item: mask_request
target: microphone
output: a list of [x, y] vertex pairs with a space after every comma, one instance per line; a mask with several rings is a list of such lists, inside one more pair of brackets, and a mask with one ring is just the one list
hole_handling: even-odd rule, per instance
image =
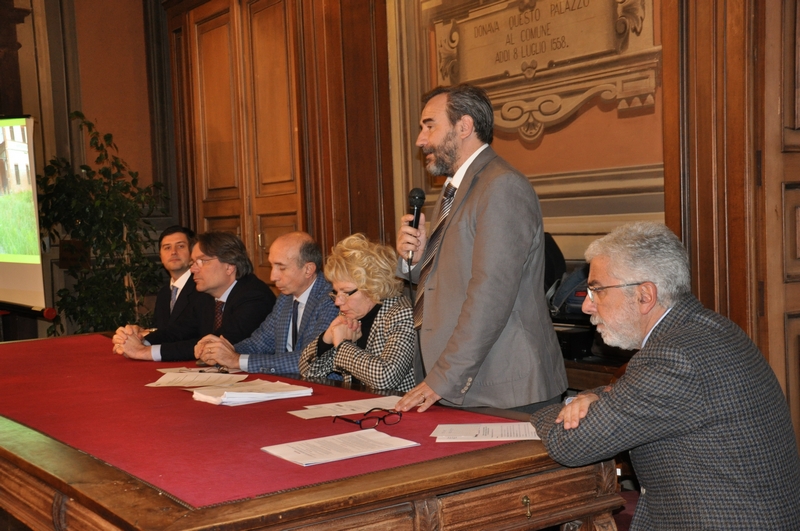
[[[425, 192], [419, 188], [413, 188], [409, 193], [408, 199], [409, 205], [409, 213], [414, 215], [414, 218], [411, 223], [410, 226], [417, 229], [419, 226], [421, 210], [425, 202]], [[413, 255], [413, 251], [409, 251], [407, 259], [410, 265]]]

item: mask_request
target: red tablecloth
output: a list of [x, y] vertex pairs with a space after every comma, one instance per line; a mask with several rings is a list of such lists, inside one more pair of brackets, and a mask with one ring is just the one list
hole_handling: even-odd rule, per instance
[[[233, 407], [211, 405], [193, 400], [191, 393], [181, 389], [144, 387], [162, 376], [156, 369], [194, 364], [144, 362], [132, 361], [111, 353], [111, 340], [98, 334], [0, 344], [0, 414], [117, 467], [196, 508], [411, 464], [492, 446], [502, 443], [437, 443], [429, 435], [439, 423], [509, 422], [505, 419], [435, 406], [425, 413], [407, 412], [398, 425], [378, 427], [379, 431], [421, 443], [418, 447], [303, 468], [259, 450], [265, 446], [349, 432], [358, 428], [350, 423], [333, 423], [331, 418], [303, 420], [287, 413], [308, 405], [366, 398], [374, 395], [327, 386], [300, 382], [315, 389], [312, 396]], [[297, 381], [265, 375], [252, 375], [270, 380]]]

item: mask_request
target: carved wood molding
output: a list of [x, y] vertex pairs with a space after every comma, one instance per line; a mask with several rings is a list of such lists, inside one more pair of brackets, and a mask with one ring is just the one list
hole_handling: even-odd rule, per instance
[[615, 58], [612, 67], [610, 61], [603, 61], [593, 72], [579, 66], [565, 71], [560, 77], [538, 89], [525, 86], [512, 92], [525, 92], [508, 101], [511, 95], [492, 86], [488, 91], [495, 106], [495, 123], [498, 128], [507, 131], [516, 131], [523, 140], [533, 142], [543, 134], [546, 128], [560, 124], [575, 115], [582, 106], [597, 97], [605, 103], [616, 102], [617, 109], [620, 114], [654, 105], [660, 50], [658, 46], [651, 51], [623, 59]]
[[646, 0], [607, 0], [591, 3], [584, 0], [573, 0], [546, 4], [538, 0], [519, 0], [493, 3], [470, 9], [473, 4], [463, 4], [458, 8], [443, 8], [432, 16], [435, 38], [437, 75], [439, 84], [454, 84], [462, 82], [477, 82], [486, 89], [495, 107], [495, 124], [499, 129], [518, 133], [524, 141], [533, 142], [541, 136], [547, 127], [557, 125], [574, 116], [581, 107], [598, 97], [602, 102], [616, 102], [620, 113], [654, 105], [661, 48], [643, 42], [632, 43], [632, 39], [643, 34], [645, 24], [652, 25], [652, 19], [646, 16]]

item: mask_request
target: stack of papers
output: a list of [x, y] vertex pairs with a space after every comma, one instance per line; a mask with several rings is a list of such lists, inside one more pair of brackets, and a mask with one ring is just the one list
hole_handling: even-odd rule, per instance
[[277, 457], [305, 466], [331, 462], [405, 448], [420, 446], [416, 442], [390, 436], [374, 429], [367, 429], [345, 434], [325, 437], [265, 447], [261, 449]]
[[232, 385], [222, 386], [213, 386], [198, 388], [193, 391], [193, 399], [217, 405], [226, 405], [231, 406], [249, 404], [271, 400], [307, 396], [311, 396], [313, 388], [289, 384], [278, 381], [273, 382], [257, 379], [252, 381], [236, 383]]
[[528, 440], [541, 440], [531, 422], [516, 422], [510, 423], [464, 424], [441, 424], [431, 433], [431, 437], [436, 437], [436, 442], [470, 442], [493, 441]]

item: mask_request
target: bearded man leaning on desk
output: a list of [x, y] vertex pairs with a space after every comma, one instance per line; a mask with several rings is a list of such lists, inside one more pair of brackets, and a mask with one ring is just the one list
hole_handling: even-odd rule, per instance
[[703, 307], [691, 293], [688, 255], [679, 240], [664, 224], [640, 223], [621, 227], [591, 244], [584, 255], [589, 263], [588, 294], [583, 306], [607, 344], [627, 349], [641, 349], [632, 357], [623, 376], [613, 385], [578, 394], [568, 405], [549, 406], [533, 414], [532, 421], [552, 458], [567, 466], [579, 466], [607, 459], [627, 449], [642, 490], [630, 529], [721, 530], [800, 530], [800, 460], [786, 400], [768, 363], [744, 331], [726, 318]]

